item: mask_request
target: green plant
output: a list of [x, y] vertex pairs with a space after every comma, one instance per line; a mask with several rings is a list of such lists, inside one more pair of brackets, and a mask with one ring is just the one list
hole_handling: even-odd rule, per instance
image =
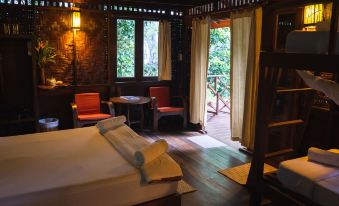
[[47, 40], [41, 40], [41, 38], [37, 38], [36, 41], [35, 49], [36, 55], [37, 64], [40, 74], [40, 80], [43, 85], [47, 84], [46, 83], [45, 72], [45, 68], [47, 64], [52, 63], [56, 63], [55, 60], [56, 55], [55, 48], [54, 48], [51, 46], [49, 44]]
[[49, 63], [56, 63], [55, 60], [56, 55], [55, 48], [49, 45], [48, 41], [41, 40], [40, 38], [37, 38], [36, 43], [35, 49], [36, 51], [37, 63], [39, 68], [43, 68]]

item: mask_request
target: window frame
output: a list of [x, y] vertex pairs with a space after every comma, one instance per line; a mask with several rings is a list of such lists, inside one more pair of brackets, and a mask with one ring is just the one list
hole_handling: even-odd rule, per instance
[[[112, 66], [111, 70], [113, 70], [113, 75], [111, 79], [115, 82], [133, 82], [150, 81], [154, 82], [158, 81], [159, 71], [158, 76], [152, 77], [144, 77], [143, 74], [144, 65], [143, 61], [144, 55], [144, 21], [156, 21], [160, 22], [160, 19], [150, 18], [124, 17], [126, 16], [115, 16], [112, 20], [112, 37], [110, 37], [113, 46], [112, 49]], [[135, 22], [135, 50], [134, 48], [135, 56], [135, 60], [134, 58], [135, 64], [134, 77], [117, 77], [117, 56], [118, 52], [117, 41], [117, 19], [134, 20]]]

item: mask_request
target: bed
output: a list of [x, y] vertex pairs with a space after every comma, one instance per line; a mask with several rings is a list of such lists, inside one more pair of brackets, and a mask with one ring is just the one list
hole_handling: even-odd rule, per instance
[[[309, 199], [321, 205], [331, 206], [338, 205], [339, 201], [339, 168], [318, 163], [309, 161], [307, 157], [302, 157], [300, 158], [294, 159], [281, 162], [277, 173], [277, 177], [279, 181], [283, 184], [283, 186], [296, 193], [300, 194]], [[332, 152], [339, 153], [339, 150], [329, 150]]]
[[20, 205], [29, 206], [50, 205], [48, 206], [61, 205], [74, 205], [89, 206], [98, 205], [102, 206], [109, 205], [133, 205], [176, 194], [178, 181], [170, 181], [153, 184], [140, 184], [140, 176], [139, 171], [125, 160], [99, 132], [95, 126], [82, 128], [67, 130], [7, 137], [0, 138], [0, 206], [15, 206]]
[[[328, 53], [329, 35], [329, 31], [292, 31], [287, 35], [286, 44], [286, 52], [299, 53], [320, 54], [324, 54]], [[339, 41], [336, 42], [336, 47], [335, 54], [339, 54]], [[339, 39], [339, 33], [337, 33], [337, 39]]]

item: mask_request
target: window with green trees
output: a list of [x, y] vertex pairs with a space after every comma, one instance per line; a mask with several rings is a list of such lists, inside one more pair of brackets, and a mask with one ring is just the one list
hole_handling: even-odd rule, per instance
[[117, 77], [120, 78], [128, 78], [135, 77], [135, 20], [119, 19], [117, 19]]
[[143, 48], [144, 46], [143, 55], [143, 76], [146, 77], [154, 77], [158, 76], [158, 44], [159, 26], [159, 22], [157, 21], [144, 21], [144, 35]]

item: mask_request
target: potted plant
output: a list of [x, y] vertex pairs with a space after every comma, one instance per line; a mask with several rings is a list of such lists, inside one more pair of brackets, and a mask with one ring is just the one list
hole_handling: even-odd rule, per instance
[[46, 83], [45, 70], [46, 66], [50, 63], [56, 63], [55, 60], [56, 55], [54, 47], [50, 46], [47, 40], [41, 40], [41, 38], [37, 38], [36, 43], [35, 49], [36, 51], [37, 64], [40, 74], [41, 85], [45, 85]]

